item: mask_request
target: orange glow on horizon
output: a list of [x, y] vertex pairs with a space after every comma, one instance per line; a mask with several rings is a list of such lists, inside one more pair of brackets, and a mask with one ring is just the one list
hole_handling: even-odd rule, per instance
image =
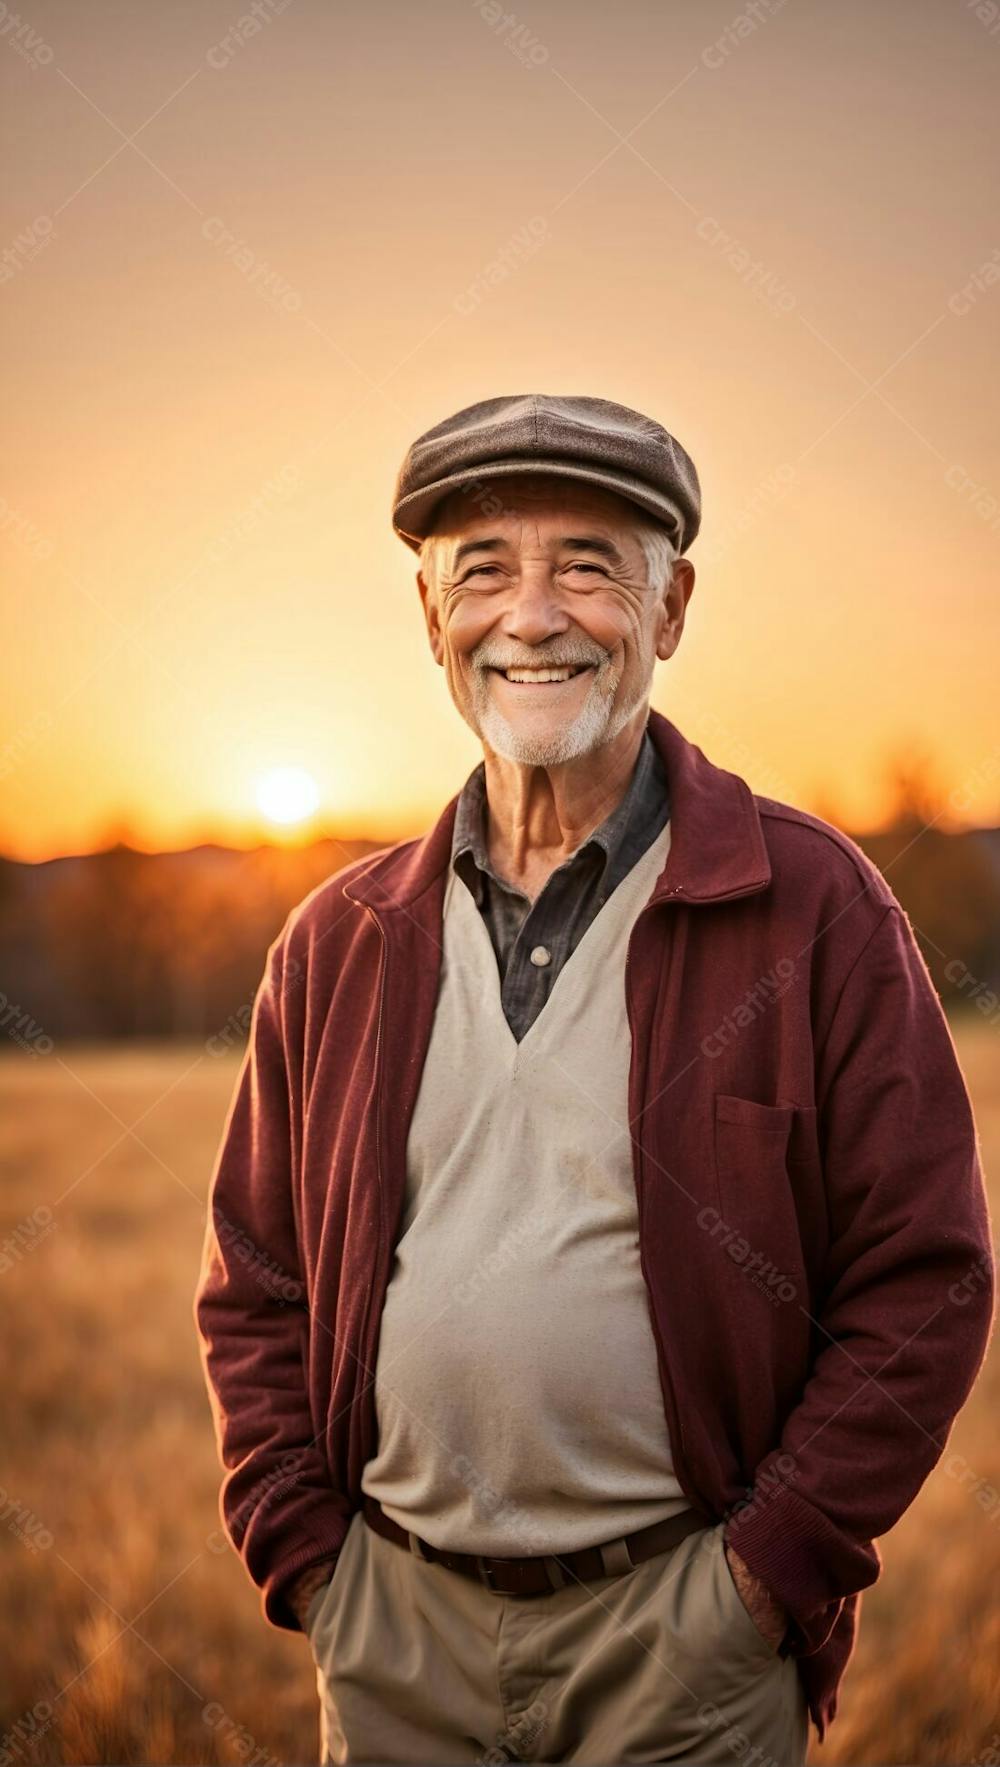
[[[657, 668], [651, 701], [708, 754], [761, 791], [864, 832], [892, 814], [894, 765], [910, 755], [946, 827], [1000, 824], [996, 562], [1000, 513], [993, 161], [981, 146], [996, 118], [991, 64], [974, 10], [886, 19], [877, 54], [869, 8], [779, 9], [742, 41], [696, 6], [632, 9], [627, 29], [553, 0], [540, 55], [524, 63], [476, 11], [354, 11], [349, 32], [319, 0], [301, 0], [231, 47], [199, 9], [131, 8], [127, 22], [48, 0], [36, 22], [52, 58], [3, 57], [11, 124], [27, 144], [2, 225], [10, 425], [0, 516], [13, 634], [3, 652], [0, 854], [33, 859], [100, 848], [119, 829], [142, 851], [339, 837], [393, 841], [426, 831], [481, 757], [428, 647], [412, 552], [391, 533], [389, 505], [397, 467], [414, 436], [460, 407], [501, 392], [588, 391], [642, 409], [671, 428], [696, 460], [703, 486], [703, 528], [690, 553], [698, 579], [678, 655]], [[302, 767], [316, 782], [315, 810], [283, 828], [254, 806], [254, 782], [284, 764]]]

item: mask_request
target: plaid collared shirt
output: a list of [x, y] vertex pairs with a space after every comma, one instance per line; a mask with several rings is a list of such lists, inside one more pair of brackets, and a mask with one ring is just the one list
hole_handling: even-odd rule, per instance
[[607, 898], [661, 832], [670, 816], [667, 775], [647, 728], [625, 796], [603, 823], [551, 874], [534, 902], [494, 872], [487, 854], [485, 762], [481, 762], [466, 781], [458, 799], [450, 860], [457, 876], [466, 884], [483, 916], [499, 963], [502, 1011], [517, 1041], [521, 1040], [544, 1005], [561, 970]]

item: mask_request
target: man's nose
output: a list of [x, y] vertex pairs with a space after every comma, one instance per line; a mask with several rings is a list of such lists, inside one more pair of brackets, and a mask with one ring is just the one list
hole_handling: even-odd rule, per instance
[[505, 634], [528, 644], [540, 643], [550, 636], [564, 632], [569, 628], [570, 622], [565, 609], [561, 604], [550, 565], [527, 564], [519, 572], [502, 623]]

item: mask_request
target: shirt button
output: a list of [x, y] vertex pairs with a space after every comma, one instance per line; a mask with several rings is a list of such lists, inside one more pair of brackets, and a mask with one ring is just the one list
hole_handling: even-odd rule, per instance
[[543, 967], [549, 964], [551, 960], [551, 953], [546, 947], [539, 945], [532, 949], [530, 953], [530, 962], [537, 967]]

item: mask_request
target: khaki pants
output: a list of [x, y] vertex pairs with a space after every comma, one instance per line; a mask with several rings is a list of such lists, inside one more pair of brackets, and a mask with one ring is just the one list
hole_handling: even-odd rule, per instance
[[321, 1703], [322, 1763], [460, 1763], [505, 1761], [607, 1763], [681, 1761], [705, 1764], [751, 1762], [753, 1767], [802, 1767], [808, 1741], [808, 1712], [794, 1659], [781, 1657], [760, 1634], [741, 1600], [722, 1551], [722, 1523], [690, 1535], [676, 1547], [618, 1575], [528, 1598], [506, 1596], [413, 1554], [374, 1533], [358, 1510], [354, 1515], [332, 1579], [313, 1598], [305, 1619]]

